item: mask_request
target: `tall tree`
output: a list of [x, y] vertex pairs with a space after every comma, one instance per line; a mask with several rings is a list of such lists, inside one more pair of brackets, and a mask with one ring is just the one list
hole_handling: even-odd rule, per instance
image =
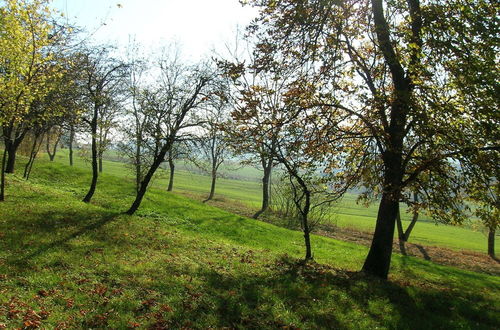
[[48, 1], [40, 0], [30, 2], [18, 0], [6, 0], [0, 8], [0, 40], [0, 122], [2, 129], [4, 144], [7, 157], [5, 168], [6, 173], [13, 173], [17, 149], [35, 119], [30, 114], [30, 104], [34, 99], [43, 97], [50, 89], [49, 79], [53, 76], [58, 74], [59, 70], [53, 60], [54, 47], [60, 41], [59, 35], [51, 21], [52, 12], [49, 8]]
[[143, 104], [150, 114], [150, 123], [143, 139], [150, 139], [153, 147], [152, 162], [142, 180], [134, 201], [126, 213], [132, 216], [139, 207], [150, 183], [156, 171], [175, 142], [183, 134], [189, 134], [189, 129], [200, 125], [200, 120], [194, 111], [209, 100], [210, 84], [214, 78], [212, 73], [207, 67], [201, 66], [188, 68], [179, 64], [178, 57], [165, 58], [160, 61], [161, 76], [156, 88], [147, 89], [143, 91], [141, 96]]
[[103, 119], [101, 114], [106, 113], [106, 108], [111, 106], [117, 99], [123, 87], [123, 81], [126, 75], [127, 65], [121, 61], [111, 57], [109, 51], [106, 47], [97, 47], [79, 52], [77, 60], [81, 73], [79, 84], [83, 94], [87, 110], [82, 120], [87, 123], [91, 136], [92, 164], [92, 178], [90, 188], [83, 201], [87, 203], [91, 200], [96, 188], [99, 170], [98, 165], [99, 152], [98, 135], [99, 122]]
[[201, 126], [202, 131], [201, 135], [192, 139], [193, 151], [188, 157], [198, 168], [211, 176], [211, 181], [210, 192], [205, 202], [214, 198], [217, 179], [220, 174], [220, 166], [228, 159], [230, 148], [229, 140], [223, 128], [224, 124], [228, 120], [227, 99], [224, 92], [219, 92], [217, 96], [213, 98], [212, 104], [207, 109], [203, 124]]
[[[469, 9], [458, 0], [442, 3], [414, 0], [386, 2], [381, 0], [361, 1], [313, 1], [282, 0], [278, 1], [250, 1], [263, 7], [260, 18], [249, 29], [262, 40], [257, 52], [263, 61], [277, 53], [284, 53], [281, 58], [299, 63], [308, 63], [316, 72], [316, 78], [311, 80], [311, 86], [316, 89], [314, 105], [320, 107], [317, 114], [336, 113], [340, 119], [332, 122], [333, 132], [348, 148], [344, 149], [344, 157], [355, 162], [347, 162], [342, 170], [347, 175], [358, 173], [359, 184], [368, 188], [367, 192], [380, 201], [373, 241], [363, 267], [364, 272], [387, 279], [391, 259], [394, 230], [401, 200], [410, 201], [409, 195], [415, 187], [425, 194], [426, 206], [433, 216], [447, 221], [460, 222], [465, 217], [460, 186], [466, 179], [468, 165], [480, 170], [474, 155], [498, 149], [498, 144], [484, 139], [484, 132], [477, 128], [474, 109], [466, 104], [449, 78], [450, 70], [431, 54], [436, 45], [433, 33], [444, 34], [450, 29], [429, 29], [435, 19], [454, 22], [456, 16], [433, 16], [438, 8], [444, 8], [452, 3], [464, 25], [475, 24], [474, 18], [466, 14]], [[467, 40], [483, 39], [483, 35], [497, 35], [498, 24], [482, 24], [483, 32], [467, 30]], [[485, 22], [494, 22], [496, 18], [495, 10], [482, 11]], [[476, 1], [474, 11], [482, 8], [487, 1]], [[486, 117], [491, 117], [491, 109], [485, 112]]]

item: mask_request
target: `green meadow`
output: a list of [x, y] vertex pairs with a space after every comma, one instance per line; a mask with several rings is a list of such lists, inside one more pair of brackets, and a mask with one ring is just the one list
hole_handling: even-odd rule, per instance
[[[21, 178], [19, 166], [16, 174], [7, 176], [7, 199], [0, 207], [0, 326], [10, 328], [224, 328], [247, 328], [432, 329], [436, 328], [493, 329], [499, 325], [499, 298], [500, 281], [498, 277], [442, 266], [417, 258], [394, 255], [389, 281], [381, 281], [358, 273], [367, 252], [367, 247], [318, 236], [312, 238], [315, 261], [305, 264], [301, 260], [304, 251], [301, 233], [239, 216], [165, 190], [165, 178], [158, 178], [135, 216], [123, 215], [135, 196], [132, 181], [124, 177], [123, 163], [105, 162], [105, 173], [100, 177], [96, 194], [91, 204], [81, 203], [90, 179], [90, 172], [80, 160], [74, 168], [65, 165], [62, 152], [56, 162], [38, 159], [29, 182]], [[221, 181], [219, 192], [244, 201], [247, 195], [257, 200], [258, 185], [250, 189], [246, 182]], [[176, 189], [204, 192], [205, 184], [202, 177], [179, 173]]]
[[[463, 226], [453, 226], [436, 223], [423, 213], [411, 234], [410, 242], [419, 244], [445, 247], [458, 250], [463, 249], [481, 252], [486, 252], [487, 235], [479, 230], [471, 229], [470, 223]], [[259, 182], [261, 173], [258, 169], [248, 166], [239, 168], [234, 166], [229, 169], [223, 171], [223, 177], [218, 179], [216, 189], [216, 198], [221, 198], [228, 202], [235, 201], [257, 211], [261, 202], [261, 186]], [[357, 195], [348, 192], [341, 202], [333, 206], [328, 220], [339, 226], [353, 228], [370, 232], [374, 229], [378, 205], [374, 203], [367, 207], [356, 202]], [[174, 179], [174, 191], [200, 195], [208, 195], [211, 180], [208, 176], [199, 174], [193, 167], [181, 162], [177, 167]], [[104, 161], [104, 172], [113, 175], [133, 180], [132, 171], [123, 163], [116, 161]], [[159, 189], [168, 187], [168, 171], [160, 170], [152, 184]], [[63, 164], [67, 164], [67, 150], [59, 150], [56, 160]], [[75, 158], [75, 165], [79, 168], [90, 170], [90, 164], [79, 158]], [[411, 216], [403, 210], [402, 217], [404, 227], [408, 226]], [[118, 159], [114, 153], [112, 159]], [[233, 179], [224, 178], [229, 176], [233, 177]]]

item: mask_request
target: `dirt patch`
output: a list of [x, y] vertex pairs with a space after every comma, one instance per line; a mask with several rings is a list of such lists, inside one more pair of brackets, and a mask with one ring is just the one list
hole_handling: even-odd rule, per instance
[[[393, 245], [394, 252], [420, 258], [444, 265], [456, 267], [462, 269], [494, 275], [500, 275], [500, 262], [491, 258], [487, 254], [466, 250], [457, 250], [441, 247], [416, 244], [407, 241], [404, 246], [405, 254], [402, 250], [398, 240], [395, 239]], [[317, 228], [314, 233], [323, 236], [367, 246], [370, 246], [372, 238], [372, 233], [349, 227], [339, 227], [331, 225], [322, 225]], [[244, 204], [237, 201], [231, 200], [222, 197], [218, 197], [213, 200], [207, 202], [207, 204], [220, 208], [232, 213], [247, 217], [252, 217], [256, 212]], [[205, 196], [191, 193], [183, 192], [180, 194], [192, 199], [203, 201]], [[268, 215], [259, 219], [276, 225], [280, 225], [274, 217]]]

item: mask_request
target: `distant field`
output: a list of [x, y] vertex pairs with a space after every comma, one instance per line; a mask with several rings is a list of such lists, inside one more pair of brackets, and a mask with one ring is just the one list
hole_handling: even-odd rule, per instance
[[[423, 215], [415, 227], [411, 235], [410, 241], [414, 243], [485, 252], [487, 237], [481, 232], [475, 231], [465, 227], [450, 226], [441, 224], [437, 225], [431, 220]], [[261, 202], [261, 186], [258, 180], [261, 172], [255, 168], [247, 166], [235, 169], [231, 176], [243, 178], [239, 180], [222, 178], [218, 179], [216, 190], [216, 196], [242, 203], [257, 210]], [[332, 208], [331, 221], [339, 226], [355, 228], [370, 231], [374, 228], [378, 205], [374, 203], [367, 208], [356, 203], [356, 194], [348, 193], [341, 202]], [[195, 173], [185, 170], [191, 166], [180, 163], [175, 175], [174, 191], [199, 194], [208, 194], [211, 180], [208, 176]], [[104, 161], [104, 171], [110, 174], [133, 179], [132, 171], [127, 169], [127, 165], [114, 161]], [[160, 170], [153, 183], [157, 187], [168, 187], [168, 171]], [[67, 150], [63, 149], [57, 153], [56, 160], [63, 163], [67, 163]], [[90, 169], [90, 164], [77, 157], [75, 157], [75, 166]], [[410, 215], [402, 211], [403, 226], [408, 226]]]

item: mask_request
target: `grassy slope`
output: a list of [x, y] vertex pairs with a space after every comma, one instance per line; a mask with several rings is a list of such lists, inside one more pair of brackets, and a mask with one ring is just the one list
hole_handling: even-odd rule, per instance
[[99, 182], [97, 193], [91, 205], [80, 203], [89, 182], [88, 171], [40, 161], [30, 182], [26, 183], [18, 177], [9, 176], [8, 199], [0, 209], [0, 323], [12, 327], [41, 322], [41, 326], [94, 327], [124, 328], [128, 326], [247, 327], [265, 328], [278, 326], [358, 328], [495, 328], [498, 324], [500, 279], [494, 277], [441, 266], [410, 257], [394, 256], [390, 283], [385, 283], [349, 274], [360, 268], [367, 251], [364, 247], [315, 236], [312, 243], [317, 263], [301, 267], [296, 260], [303, 255], [302, 237], [299, 233], [237, 216], [156, 188], [149, 192], [138, 214], [133, 217], [121, 215], [133, 199], [133, 186], [121, 177], [104, 174]]
[[[440, 246], [456, 249], [464, 249], [482, 252], [486, 251], [487, 238], [485, 234], [465, 227], [461, 227], [442, 225], [436, 225], [433, 221], [421, 215], [421, 219], [413, 231], [410, 241], [419, 244]], [[259, 171], [249, 167], [237, 170], [235, 175], [254, 179], [250, 181], [226, 179], [218, 179], [216, 194], [245, 204], [258, 210], [261, 202], [261, 189], [258, 181]], [[378, 205], [372, 204], [367, 208], [356, 203], [356, 195], [348, 193], [340, 204], [334, 207], [331, 218], [337, 225], [357, 228], [371, 232], [374, 228]], [[174, 190], [183, 192], [203, 194], [208, 194], [210, 187], [210, 177], [191, 173], [185, 170], [177, 170], [175, 178]], [[124, 164], [116, 162], [105, 162], [105, 172], [119, 176], [130, 175], [131, 171], [124, 171]], [[156, 187], [168, 187], [168, 175], [165, 170], [155, 181]], [[58, 160], [67, 164], [67, 156], [64, 149], [58, 155]], [[404, 228], [408, 227], [410, 216], [403, 211], [402, 215]], [[77, 166], [84, 168], [90, 166], [77, 158]]]

